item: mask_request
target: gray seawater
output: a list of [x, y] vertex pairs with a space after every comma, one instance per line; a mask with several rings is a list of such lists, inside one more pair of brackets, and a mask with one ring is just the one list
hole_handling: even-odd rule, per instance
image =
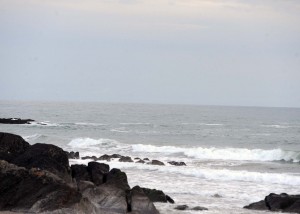
[[[121, 163], [117, 161], [109, 162], [110, 166], [119, 168], [126, 172], [131, 186], [138, 185], [151, 188], [161, 189], [173, 198], [177, 204], [186, 204], [190, 206], [204, 206], [210, 210], [205, 213], [264, 213], [244, 210], [242, 207], [252, 202], [260, 200], [270, 192], [296, 194], [300, 192], [300, 108], [221, 107], [211, 106], [165, 105], [135, 104], [80, 103], [20, 102], [8, 102], [0, 101], [0, 118], [13, 117], [30, 118], [45, 125], [36, 123], [28, 125], [8, 125], [0, 124], [0, 131], [14, 133], [22, 136], [30, 143], [49, 143], [57, 145], [67, 150], [79, 151], [81, 155], [99, 155], [117, 153], [134, 157], [146, 157], [167, 162], [173, 160], [186, 162], [187, 167], [165, 166], [156, 166], [134, 163]], [[161, 213], [182, 213], [173, 209], [175, 205], [155, 203]], [[88, 162], [88, 160], [72, 160], [71, 164]], [[192, 213], [195, 211], [187, 211], [184, 213]]]

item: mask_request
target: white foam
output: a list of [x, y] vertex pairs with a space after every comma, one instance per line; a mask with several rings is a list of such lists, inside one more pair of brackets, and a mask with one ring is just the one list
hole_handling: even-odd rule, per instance
[[132, 150], [135, 152], [163, 153], [167, 154], [176, 153], [181, 153], [189, 157], [200, 159], [228, 160], [240, 160], [263, 161], [272, 161], [281, 160], [299, 162], [300, 160], [300, 152], [287, 151], [280, 149], [267, 150], [257, 149], [233, 148], [217, 148], [213, 147], [207, 148], [199, 147], [187, 148], [171, 146], [156, 146], [150, 145], [136, 144], [132, 146]]
[[34, 140], [42, 136], [41, 134], [32, 134], [34, 135], [22, 136], [23, 139], [27, 141], [32, 140]]
[[30, 122], [30, 124], [26, 124], [24, 125], [38, 126], [42, 126], [40, 127], [45, 126], [46, 128], [46, 126], [50, 127], [48, 126], [54, 127], [63, 126], [60, 124], [56, 123], [52, 123], [48, 121], [43, 121], [41, 122]]
[[125, 133], [129, 133], [130, 131], [122, 129], [112, 129], [109, 131], [114, 132]]
[[106, 139], [102, 138], [95, 140], [97, 139], [85, 138], [78, 138], [74, 139], [67, 145], [74, 148], [89, 148], [101, 145], [107, 146], [111, 146], [117, 144], [118, 142], [112, 139]]

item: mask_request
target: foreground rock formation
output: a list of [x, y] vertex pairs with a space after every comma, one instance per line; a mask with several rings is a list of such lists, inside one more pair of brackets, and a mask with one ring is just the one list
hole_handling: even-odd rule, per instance
[[276, 211], [283, 212], [300, 213], [300, 195], [289, 195], [285, 193], [277, 194], [272, 193], [265, 197], [265, 199], [258, 202], [253, 203], [244, 207], [244, 208], [248, 209], [257, 210], [263, 210]]
[[56, 146], [48, 144], [38, 144], [30, 145], [19, 136], [6, 133], [0, 133], [0, 211], [14, 211], [24, 213], [28, 212], [33, 213], [47, 212], [56, 213], [95, 213], [112, 214], [116, 213], [157, 214], [158, 212], [153, 203], [145, 193], [143, 189], [138, 186], [131, 188], [128, 184], [127, 175], [119, 169], [110, 169], [107, 164], [92, 162], [88, 163], [88, 166], [82, 165], [75, 165], [69, 166], [68, 158], [68, 154], [60, 148]]

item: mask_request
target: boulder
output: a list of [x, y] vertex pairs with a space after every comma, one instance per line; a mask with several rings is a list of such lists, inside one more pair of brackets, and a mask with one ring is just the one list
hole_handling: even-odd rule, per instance
[[106, 182], [106, 176], [105, 176], [109, 171], [109, 165], [103, 163], [93, 162], [89, 162], [88, 165], [87, 169], [89, 173], [91, 180], [94, 184], [98, 186], [99, 185], [104, 184], [102, 183]]
[[113, 168], [108, 174], [107, 172], [106, 179], [106, 184], [109, 185], [120, 188], [120, 189], [125, 190], [129, 190], [130, 188], [127, 179], [127, 175], [119, 169]]
[[82, 200], [82, 195], [75, 189], [66, 184], [65, 181], [48, 171], [35, 168], [29, 169], [11, 164], [2, 160], [0, 162], [0, 178], [1, 182], [0, 189], [0, 210], [10, 210], [26, 212], [37, 212], [50, 211], [67, 207], [71, 207]]
[[145, 194], [143, 190], [139, 186], [135, 186], [135, 188], [134, 186], [128, 195], [127, 194], [128, 210], [130, 212], [144, 214], [157, 214], [159, 213], [151, 201]]
[[145, 188], [141, 188], [147, 197], [153, 202], [159, 202], [168, 203], [166, 202], [174, 203], [174, 200], [169, 196], [165, 195], [165, 193], [163, 191], [154, 189]]
[[123, 156], [118, 154], [114, 154], [109, 157], [114, 158], [121, 158]]
[[145, 163], [145, 161], [143, 160], [139, 160], [135, 163]]
[[197, 207], [193, 207], [191, 210], [195, 211], [199, 211], [208, 210], [207, 208], [199, 206], [195, 206]]
[[92, 180], [89, 172], [88, 171], [88, 167], [86, 165], [82, 165], [74, 164], [76, 165], [71, 165], [72, 178], [74, 178], [77, 182], [80, 181], [90, 181]]
[[68, 152], [66, 150], [66, 153], [69, 159], [79, 159], [80, 158], [79, 153], [80, 152], [72, 152], [74, 151]]
[[18, 156], [24, 153], [30, 146], [21, 136], [15, 135], [13, 134], [0, 132], [0, 159], [3, 160], [10, 162]]
[[146, 161], [150, 161], [149, 158], [145, 158], [142, 160]]
[[35, 120], [30, 119], [26, 119], [14, 118], [0, 118], [0, 123], [5, 124], [29, 124]]
[[97, 159], [100, 160], [105, 160], [109, 162], [111, 160], [111, 156], [106, 154], [101, 156]]
[[120, 162], [132, 162], [134, 161], [130, 158], [132, 157], [126, 156], [124, 156], [120, 158], [119, 161]]
[[180, 210], [187, 210], [188, 208], [188, 206], [186, 205], [179, 205], [177, 206], [173, 209]]
[[95, 156], [85, 156], [80, 158], [83, 160], [90, 159], [95, 161], [99, 159]]
[[177, 166], [185, 166], [187, 165], [183, 162], [170, 161], [169, 163], [168, 161], [169, 164]]
[[263, 200], [261, 200], [261, 201], [249, 204], [250, 205], [244, 206], [245, 209], [258, 210], [269, 210], [269, 209], [266, 205], [265, 201]]
[[60, 148], [56, 146], [49, 144], [42, 144], [38, 143], [31, 146], [23, 153], [17, 157], [11, 162], [17, 165], [25, 167], [28, 169], [37, 168], [50, 171], [54, 174], [59, 176], [69, 182], [71, 181], [71, 171], [69, 165], [68, 157], [66, 153]]
[[149, 163], [147, 164], [156, 165], [166, 165], [162, 162], [157, 160], [153, 160]]

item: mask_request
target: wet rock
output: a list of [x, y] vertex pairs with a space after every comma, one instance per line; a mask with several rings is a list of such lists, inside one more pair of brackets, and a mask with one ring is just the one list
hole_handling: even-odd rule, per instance
[[0, 123], [5, 124], [30, 124], [30, 123], [35, 121], [31, 119], [27, 119], [13, 118], [0, 118]]
[[177, 206], [173, 209], [180, 210], [187, 210], [188, 208], [188, 206], [186, 205], [179, 205]]
[[153, 160], [149, 163], [147, 164], [156, 165], [166, 165], [162, 162], [157, 160]]
[[79, 159], [80, 158], [79, 153], [80, 152], [72, 152], [74, 151], [69, 152], [65, 151], [69, 159]]
[[149, 158], [145, 158], [142, 160], [146, 161], [150, 161]]
[[139, 160], [135, 163], [145, 163], [145, 161], [143, 160]]
[[195, 211], [199, 211], [208, 210], [207, 208], [199, 206], [195, 206], [197, 207], [193, 207], [191, 210]]
[[66, 207], [70, 207], [81, 201], [81, 194], [75, 189], [66, 184], [65, 181], [50, 172], [44, 170], [40, 170], [36, 168], [28, 169], [11, 164], [1, 160], [0, 163], [0, 178], [1, 182], [0, 189], [0, 210], [12, 210], [25, 212], [23, 211], [35, 212], [50, 211]]
[[219, 194], [215, 194], [211, 196], [217, 198], [221, 198], [223, 197]]
[[163, 191], [154, 189], [145, 188], [141, 188], [144, 192], [147, 197], [153, 202], [159, 202], [168, 203], [166, 202], [174, 203], [174, 200], [169, 196], [165, 195], [165, 193]]
[[94, 184], [98, 186], [99, 185], [103, 184], [106, 180], [105, 174], [106, 175], [109, 171], [109, 165], [103, 163], [93, 162], [89, 162], [88, 165], [87, 169], [89, 173], [91, 180]]
[[109, 162], [110, 160], [111, 162], [111, 156], [106, 154], [101, 156], [97, 159], [100, 160], [105, 160]]
[[67, 154], [60, 148], [56, 146], [49, 144], [44, 144], [38, 143], [31, 146], [23, 153], [17, 157], [11, 162], [17, 165], [25, 167], [28, 169], [37, 168], [47, 170], [69, 182], [71, 181], [71, 171], [69, 166], [69, 162]]
[[269, 209], [266, 205], [265, 201], [263, 200], [261, 200], [261, 201], [249, 204], [250, 205], [244, 206], [245, 209], [258, 210], [269, 210]]
[[73, 178], [78, 182], [79, 181], [90, 181], [92, 180], [91, 177], [90, 173], [88, 171], [88, 167], [86, 165], [82, 165], [74, 164], [76, 165], [71, 165], [72, 177]]
[[187, 165], [183, 162], [170, 161], [169, 163], [168, 161], [169, 164], [177, 166], [185, 166]]
[[138, 186], [134, 186], [130, 192], [129, 197], [127, 194], [127, 201], [129, 210], [127, 210], [134, 213], [149, 214], [157, 214], [159, 213], [151, 201], [145, 194], [143, 190]]
[[83, 160], [85, 160], [90, 159], [95, 161], [99, 159], [95, 156], [85, 156], [80, 158]]
[[0, 158], [1, 160], [5, 160], [10, 162], [18, 156], [24, 153], [30, 146], [21, 136], [15, 135], [13, 134], [0, 132]]
[[126, 156], [124, 156], [120, 158], [119, 161], [120, 162], [132, 162], [134, 161], [130, 158], [132, 157]]
[[135, 157], [134, 160], [141, 160], [141, 158], [137, 157]]
[[114, 154], [109, 157], [114, 158], [120, 158], [124, 156], [118, 154]]

